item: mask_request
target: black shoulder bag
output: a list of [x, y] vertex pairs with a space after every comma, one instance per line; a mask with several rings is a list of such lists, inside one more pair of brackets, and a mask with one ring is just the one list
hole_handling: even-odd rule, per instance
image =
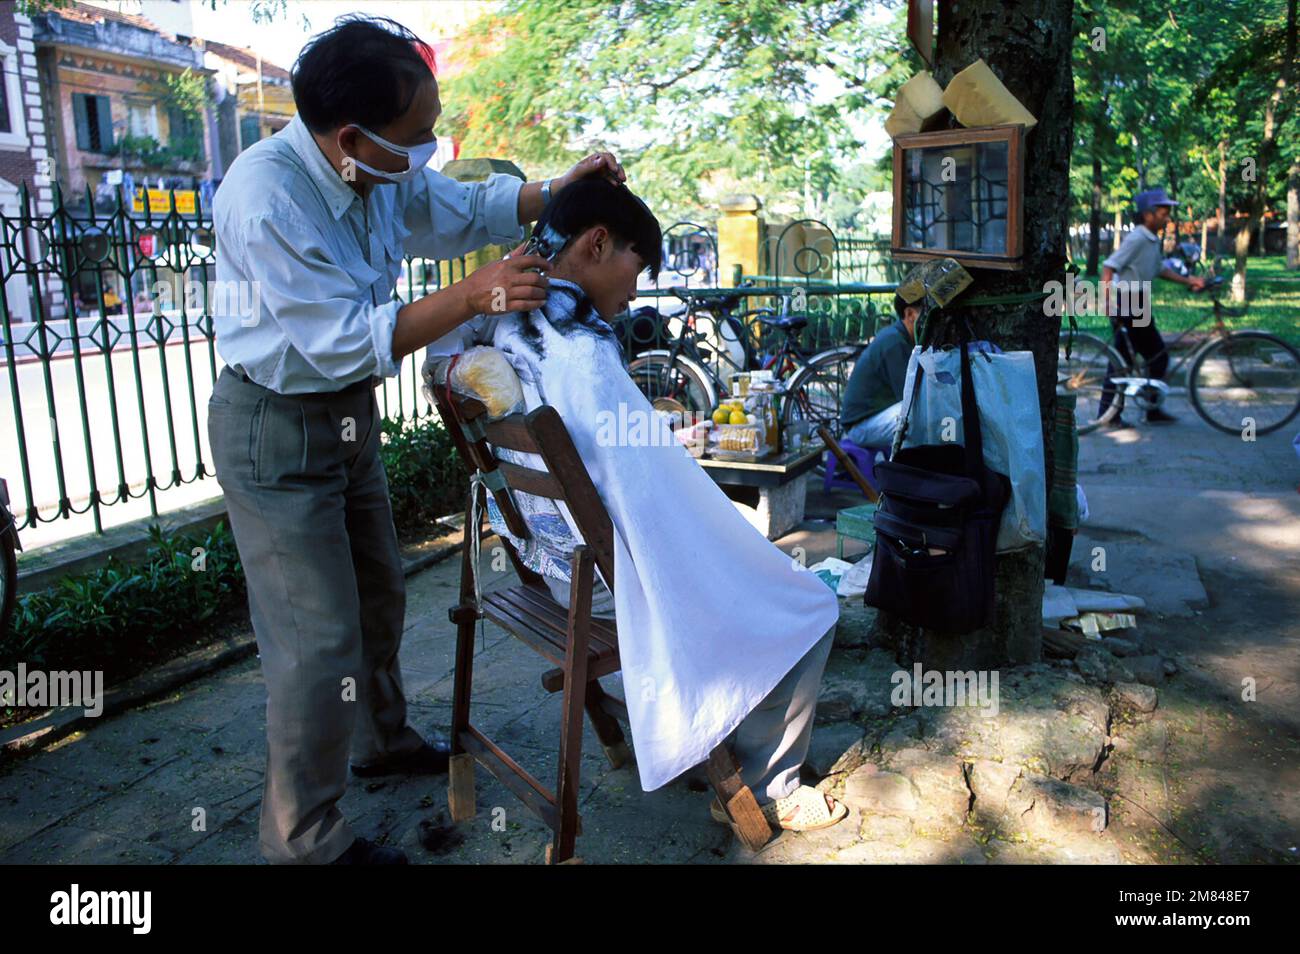
[[[985, 625], [993, 617], [995, 552], [999, 521], [1010, 492], [1008, 479], [984, 466], [980, 421], [975, 396], [966, 335], [959, 344], [961, 355], [961, 403], [965, 444], [945, 443], [896, 449], [889, 461], [875, 465], [881, 495], [875, 515], [876, 545], [864, 602], [914, 625], [946, 634], [964, 634]], [[905, 428], [920, 388], [922, 369], [918, 364], [912, 395], [900, 426]]]

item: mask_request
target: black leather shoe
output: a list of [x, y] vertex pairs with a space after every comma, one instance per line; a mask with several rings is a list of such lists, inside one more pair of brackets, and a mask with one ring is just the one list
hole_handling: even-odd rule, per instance
[[357, 837], [341, 856], [330, 863], [334, 865], [404, 865], [409, 864], [406, 854], [399, 849], [377, 845], [366, 838]]
[[431, 744], [427, 742], [411, 753], [364, 765], [351, 765], [351, 771], [355, 776], [366, 778], [400, 774], [413, 775], [434, 775], [446, 773], [449, 765], [450, 745], [446, 741], [438, 740]]
[[1167, 424], [1176, 422], [1178, 418], [1166, 412], [1159, 408], [1155, 408], [1147, 412], [1145, 416], [1145, 422], [1148, 424]]

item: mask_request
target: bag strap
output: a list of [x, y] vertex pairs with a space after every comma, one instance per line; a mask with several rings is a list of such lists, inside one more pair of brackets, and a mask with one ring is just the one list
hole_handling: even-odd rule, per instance
[[968, 333], [963, 329], [959, 336], [959, 346], [961, 357], [961, 400], [965, 453], [967, 472], [972, 478], [979, 480], [983, 472], [982, 433], [971, 368], [971, 358], [969, 352], [971, 342]]
[[891, 461], [901, 448], [907, 432], [910, 417], [917, 397], [919, 393], [923, 369], [918, 356], [913, 386], [905, 407], [902, 410], [891, 447], [889, 456]]

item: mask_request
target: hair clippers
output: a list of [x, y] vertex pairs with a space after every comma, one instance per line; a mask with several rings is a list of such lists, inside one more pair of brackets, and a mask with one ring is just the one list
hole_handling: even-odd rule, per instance
[[569, 242], [570, 238], [559, 231], [549, 224], [544, 224], [539, 222], [534, 228], [524, 250], [524, 255], [538, 255], [549, 261], [553, 261]]

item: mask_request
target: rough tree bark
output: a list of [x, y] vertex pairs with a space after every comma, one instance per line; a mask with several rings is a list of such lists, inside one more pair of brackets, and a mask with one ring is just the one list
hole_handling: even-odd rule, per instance
[[[1073, 132], [1073, 87], [1071, 59], [1073, 0], [955, 0], [940, 5], [934, 75], [945, 86], [954, 74], [982, 56], [1009, 89], [1039, 120], [1026, 139], [1024, 194], [1024, 267], [1021, 271], [973, 270], [976, 282], [967, 296], [1000, 296], [1042, 292], [1047, 281], [1064, 281], [1070, 205], [1069, 166]], [[1041, 604], [1044, 582], [1043, 549], [1031, 548], [998, 558], [996, 618], [991, 626], [962, 637], [939, 636], [900, 625], [896, 620], [882, 620], [882, 629], [894, 636], [900, 664], [920, 662], [929, 669], [993, 668], [1005, 664], [1041, 659]], [[1022, 304], [961, 308], [959, 299], [951, 306], [954, 317], [968, 317], [978, 335], [1008, 350], [1029, 350], [1035, 355], [1047, 473], [1051, 473], [1050, 421], [1054, 412], [1059, 318], [1045, 316], [1041, 299]]]

